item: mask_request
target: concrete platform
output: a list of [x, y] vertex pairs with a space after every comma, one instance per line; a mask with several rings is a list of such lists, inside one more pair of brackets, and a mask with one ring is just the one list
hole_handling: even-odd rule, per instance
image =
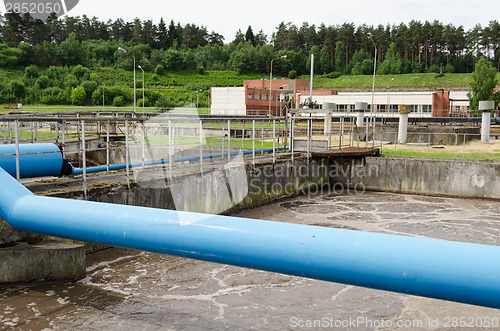
[[39, 235], [27, 232], [21, 231], [16, 230], [7, 223], [0, 217], [0, 246], [14, 242], [27, 240], [33, 237], [38, 237]]
[[40, 243], [31, 245], [24, 242], [18, 243], [11, 247], [4, 248], [0, 248], [0, 284], [18, 283], [22, 283], [34, 281], [54, 281], [79, 279], [85, 275], [86, 260], [85, 253], [85, 248], [83, 244], [78, 244], [61, 241], [45, 240]]
[[361, 147], [345, 147], [347, 148], [315, 152], [312, 153], [312, 157], [338, 157], [347, 156], [351, 157], [366, 156], [375, 156], [380, 154], [380, 149], [376, 148], [368, 147], [369, 148]]

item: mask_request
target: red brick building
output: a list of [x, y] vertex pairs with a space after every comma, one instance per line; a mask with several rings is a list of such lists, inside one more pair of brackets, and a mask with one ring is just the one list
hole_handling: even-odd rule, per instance
[[268, 115], [268, 114], [281, 116], [284, 115], [285, 95], [293, 96], [294, 92], [298, 90], [304, 90], [309, 88], [309, 81], [298, 79], [273, 79], [271, 84], [270, 79], [262, 79], [260, 80], [245, 80], [243, 83], [245, 90], [246, 99], [245, 97], [246, 113], [248, 115]]

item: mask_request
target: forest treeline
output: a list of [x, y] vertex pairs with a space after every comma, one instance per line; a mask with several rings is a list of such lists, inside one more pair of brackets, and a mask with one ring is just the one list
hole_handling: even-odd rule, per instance
[[[139, 65], [146, 70], [162, 69], [167, 70], [194, 70], [201, 67], [208, 70], [233, 70], [237, 72], [269, 72], [270, 60], [284, 55], [288, 56], [273, 63], [273, 72], [290, 77], [309, 73], [310, 54], [315, 53], [315, 72], [333, 77], [346, 74], [369, 74], [373, 71], [374, 51], [377, 47], [378, 74], [392, 74], [434, 72], [472, 72], [475, 64], [479, 58], [488, 58], [497, 69], [500, 64], [500, 24], [495, 20], [484, 26], [478, 24], [466, 32], [462, 26], [446, 25], [438, 21], [414, 21], [397, 25], [357, 26], [351, 23], [336, 25], [318, 25], [304, 23], [299, 27], [291, 23], [281, 22], [271, 36], [267, 36], [261, 31], [255, 34], [250, 25], [245, 31], [238, 30], [233, 40], [225, 41], [223, 36], [202, 26], [191, 24], [182, 25], [173, 21], [168, 24], [162, 19], [155, 25], [152, 20], [126, 22], [121, 19], [101, 21], [96, 18], [67, 16], [62, 19], [52, 16], [45, 22], [33, 19], [30, 15], [6, 14], [0, 17], [0, 67], [10, 67], [34, 65], [41, 67], [82, 65], [86, 67], [114, 67], [132, 69], [132, 57], [118, 52], [118, 47], [123, 47], [135, 56]], [[370, 32], [372, 40], [367, 37]]]

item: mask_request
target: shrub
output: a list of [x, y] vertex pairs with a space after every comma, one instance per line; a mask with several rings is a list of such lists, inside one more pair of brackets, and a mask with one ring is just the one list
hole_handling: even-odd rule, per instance
[[204, 66], [200, 65], [201, 66], [197, 66], [196, 71], [197, 74], [203, 75], [205, 74], [205, 70]]
[[296, 79], [298, 75], [296, 70], [290, 70], [288, 74], [288, 79]]
[[149, 103], [150, 105], [154, 105], [158, 99], [161, 95], [162, 94], [154, 90], [146, 90], [145, 97], [146, 95], [146, 99], [149, 99]]
[[[95, 89], [91, 96], [92, 103], [96, 105], [102, 105], [103, 103], [103, 88], [99, 88]], [[108, 88], [104, 87], [104, 93], [105, 99], [104, 101], [106, 105], [110, 105], [112, 100], [111, 96], [108, 92]]]
[[43, 90], [44, 89], [48, 87], [50, 81], [47, 75], [42, 75], [36, 80], [35, 84], [35, 88], [36, 87]]
[[342, 76], [342, 73], [337, 71], [333, 72], [332, 72], [325, 75], [325, 77], [332, 79], [338, 78], [338, 77]]
[[155, 104], [155, 107], [158, 109], [164, 109], [168, 108], [170, 101], [170, 100], [167, 95], [162, 94], [158, 99]]
[[123, 89], [118, 86], [113, 86], [107, 90], [107, 93], [114, 99], [115, 97], [122, 96], [124, 99], [124, 101], [129, 101], [133, 99], [132, 92], [133, 94], [133, 89], [131, 90], [127, 89]]
[[159, 77], [156, 73], [152, 75], [151, 82], [153, 84], [155, 84], [159, 82]]
[[48, 88], [47, 88], [42, 91], [42, 95], [40, 99], [41, 103], [46, 104], [53, 105], [57, 105], [64, 104], [65, 102], [64, 90], [58, 87], [50, 87]]
[[165, 70], [162, 64], [158, 64], [155, 69], [155, 73], [158, 75], [163, 75], [165, 74]]
[[14, 80], [10, 82], [9, 86], [9, 90], [12, 95], [17, 99], [15, 100], [19, 100], [23, 98], [24, 98], [25, 94], [26, 94], [26, 90], [25, 86], [23, 82], [18, 80]]
[[427, 68], [428, 73], [438, 73], [440, 72], [440, 68], [438, 64], [434, 64]]
[[72, 70], [72, 74], [77, 78], [80, 80], [85, 79], [83, 78], [88, 78], [90, 74], [90, 70], [87, 68], [81, 65], [76, 65]]
[[79, 85], [78, 80], [74, 75], [70, 74], [68, 75], [67, 75], [64, 81], [64, 82], [63, 86], [66, 88], [75, 88]]
[[121, 107], [125, 106], [125, 100], [123, 96], [118, 96], [113, 99], [113, 106], [117, 107]]
[[144, 107], [150, 107], [150, 102], [148, 98], [146, 97], [145, 96], [144, 101], [142, 98], [137, 101], [137, 107], [143, 107], [143, 100], [144, 102]]
[[98, 77], [97, 73], [93, 72], [91, 74], [90, 72], [89, 79], [91, 81], [97, 81]]
[[71, 95], [72, 102], [74, 105], [83, 106], [86, 102], [87, 96], [85, 90], [82, 86], [79, 86], [72, 90]]
[[410, 68], [411, 66], [411, 72], [414, 73], [424, 73], [425, 71], [425, 64], [422, 62], [411, 62]]
[[26, 91], [26, 95], [24, 99], [24, 103], [29, 104], [34, 104], [38, 99], [41, 93], [40, 94], [40, 89], [36, 87], [31, 87], [33, 88], [27, 88]]
[[88, 97], [92, 95], [97, 88], [98, 86], [97, 82], [91, 80], [87, 80], [87, 81], [82, 82], [81, 86], [83, 87]]
[[38, 78], [39, 76], [39, 70], [37, 66], [35, 65], [31, 65], [25, 68], [25, 77], [30, 78]]
[[210, 83], [206, 82], [199, 82], [197, 83], [192, 83], [185, 85], [184, 89], [190, 91], [196, 91], [205, 90], [209, 90], [212, 86]]

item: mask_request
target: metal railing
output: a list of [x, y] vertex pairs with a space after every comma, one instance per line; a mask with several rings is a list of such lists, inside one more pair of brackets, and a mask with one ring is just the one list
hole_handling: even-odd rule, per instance
[[[87, 190], [87, 175], [95, 169], [109, 172], [123, 164], [129, 186], [131, 178], [131, 168], [143, 167], [162, 163], [171, 173], [179, 162], [199, 162], [199, 170], [202, 174], [208, 160], [223, 160], [230, 163], [237, 155], [243, 154], [254, 166], [259, 156], [267, 152], [272, 153], [272, 163], [276, 162], [278, 152], [288, 150], [293, 163], [297, 153], [303, 153], [309, 158], [314, 151], [343, 150], [348, 147], [367, 148], [379, 148], [383, 154], [433, 157], [480, 158], [498, 158], [493, 151], [478, 155], [476, 142], [480, 140], [480, 133], [468, 133], [424, 132], [408, 133], [408, 143], [403, 146], [398, 143], [398, 132], [383, 124], [381, 118], [375, 124], [375, 136], [370, 118], [366, 117], [363, 127], [357, 127], [355, 117], [334, 115], [333, 120], [317, 117], [295, 116], [290, 117], [208, 116], [173, 114], [164, 114], [153, 117], [140, 117], [136, 115], [122, 116], [118, 113], [77, 113], [73, 116], [0, 116], [0, 143], [18, 145], [24, 143], [53, 142], [61, 146], [64, 157], [81, 169], [85, 193]], [[500, 134], [492, 133], [491, 138], [494, 142]]]
[[132, 117], [117, 117], [115, 113], [110, 116], [83, 116], [77, 113], [76, 117], [22, 117], [16, 116], [0, 117], [0, 144], [16, 144], [44, 142], [54, 142], [61, 147], [64, 157], [81, 170], [85, 195], [87, 191], [87, 172], [96, 167], [109, 172], [120, 164], [124, 164], [128, 183], [130, 185], [130, 168], [151, 165], [156, 161], [166, 164], [171, 173], [177, 161], [188, 162], [199, 161], [200, 173], [204, 171], [205, 159], [223, 159], [229, 162], [236, 156], [242, 154], [251, 157], [251, 163], [255, 164], [257, 156], [272, 151], [273, 164], [276, 160], [276, 151], [286, 149], [286, 132], [283, 118], [222, 118], [212, 117], [208, 119], [182, 116]]

